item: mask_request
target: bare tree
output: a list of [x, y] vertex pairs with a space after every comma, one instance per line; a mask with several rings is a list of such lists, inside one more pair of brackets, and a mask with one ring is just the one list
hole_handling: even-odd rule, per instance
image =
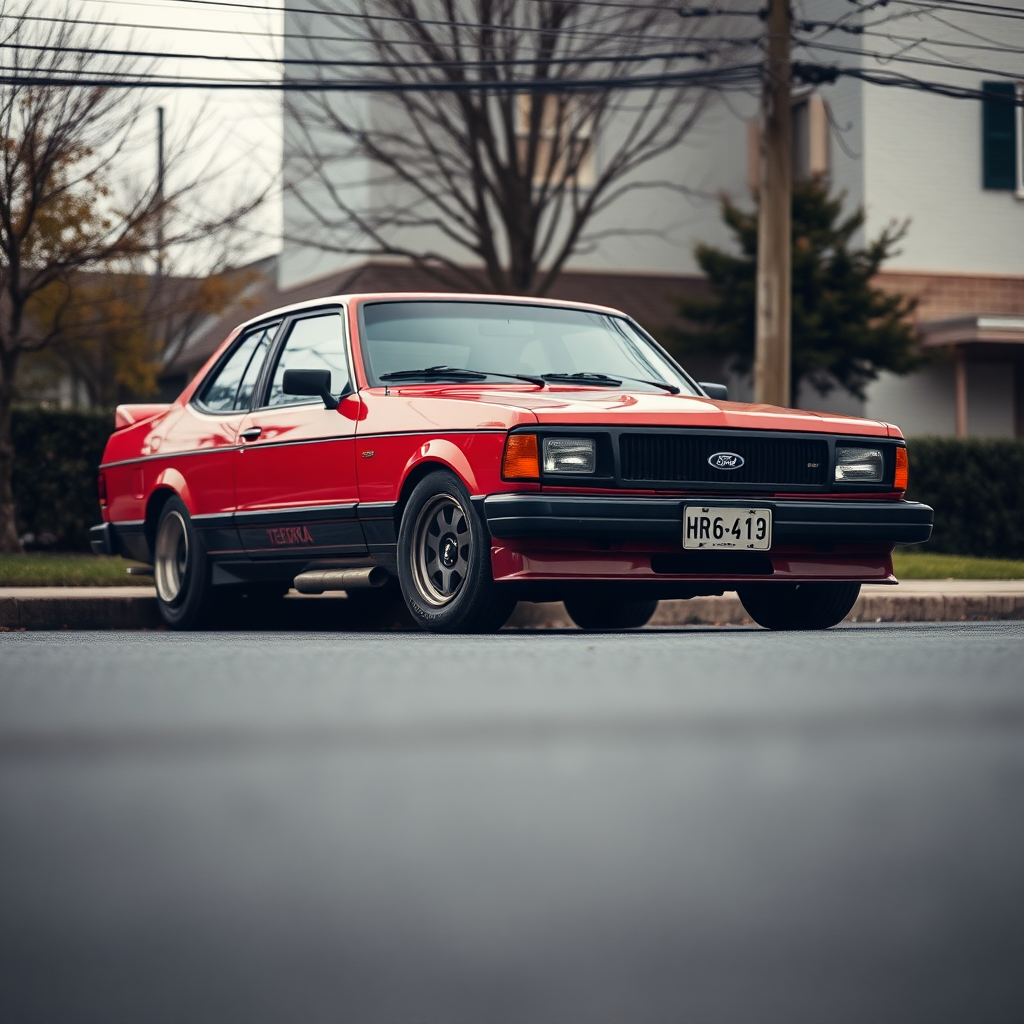
[[[126, 272], [154, 254], [160, 234], [165, 246], [184, 248], [234, 225], [259, 201], [258, 195], [208, 216], [202, 212], [201, 192], [211, 184], [207, 173], [186, 176], [161, 192], [149, 181], [133, 184], [129, 173], [139, 140], [138, 123], [144, 108], [136, 90], [94, 82], [129, 83], [144, 69], [134, 57], [111, 55], [107, 35], [82, 25], [72, 3], [51, 21], [28, 14], [36, 8], [0, 2], [0, 42], [4, 43], [5, 71], [0, 87], [0, 552], [19, 551], [11, 482], [14, 454], [11, 435], [11, 409], [16, 397], [16, 375], [21, 358], [65, 340], [81, 292], [74, 287], [89, 271]], [[168, 158], [168, 180], [174, 180], [173, 168], [188, 150], [188, 139], [181, 139]], [[144, 309], [133, 314], [142, 321], [149, 315]]]
[[[310, 0], [326, 15], [307, 20], [306, 54], [290, 67], [291, 74], [322, 82], [323, 92], [290, 92], [286, 101], [286, 185], [303, 221], [286, 241], [350, 255], [402, 257], [448, 282], [500, 292], [545, 294], [573, 255], [599, 243], [594, 221], [613, 204], [642, 189], [685, 191], [678, 181], [652, 180], [639, 172], [680, 144], [703, 112], [711, 96], [708, 85], [679, 85], [713, 81], [716, 62], [736, 45], [721, 38], [721, 21], [713, 17], [682, 19], [674, 9], [652, 4], [594, 4], [569, 0]], [[356, 97], [337, 91], [344, 77], [358, 77], [371, 92]], [[651, 88], [627, 91], [624, 80], [648, 77]], [[603, 230], [617, 235], [650, 230], [623, 226]], [[366, 167], [366, 181], [352, 183], [353, 168]], [[337, 31], [325, 43], [325, 22]]]

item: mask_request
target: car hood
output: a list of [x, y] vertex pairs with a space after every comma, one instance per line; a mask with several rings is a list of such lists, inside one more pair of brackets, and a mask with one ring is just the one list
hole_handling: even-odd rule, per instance
[[553, 387], [538, 391], [496, 388], [441, 387], [430, 389], [434, 396], [501, 407], [520, 415], [511, 417], [509, 425], [517, 421], [521, 425], [530, 415], [543, 425], [687, 427], [795, 431], [876, 436], [900, 436], [897, 429], [879, 421], [828, 413], [789, 409], [762, 404], [750, 404], [646, 391], [609, 390], [602, 388], [569, 388]]

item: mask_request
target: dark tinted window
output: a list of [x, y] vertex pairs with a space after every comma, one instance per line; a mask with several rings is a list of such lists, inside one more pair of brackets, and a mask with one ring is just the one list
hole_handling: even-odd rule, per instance
[[278, 324], [258, 328], [246, 336], [203, 389], [199, 399], [206, 408], [219, 412], [247, 410], [257, 375]]
[[287, 395], [282, 391], [284, 371], [291, 369], [327, 369], [331, 371], [331, 393], [337, 397], [349, 384], [349, 376], [342, 317], [337, 311], [332, 313], [304, 318], [293, 323], [275, 369], [267, 404], [273, 406], [311, 401], [308, 397]]

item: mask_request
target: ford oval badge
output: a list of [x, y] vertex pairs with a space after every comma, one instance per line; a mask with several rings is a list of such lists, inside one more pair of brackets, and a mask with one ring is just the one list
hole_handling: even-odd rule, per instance
[[708, 462], [712, 467], [720, 470], [729, 471], [735, 470], [741, 467], [745, 464], [745, 459], [741, 456], [735, 453], [729, 452], [719, 452], [713, 454], [708, 458]]

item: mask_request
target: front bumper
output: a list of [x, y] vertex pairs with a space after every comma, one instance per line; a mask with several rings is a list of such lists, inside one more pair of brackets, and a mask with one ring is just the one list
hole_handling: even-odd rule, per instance
[[932, 532], [933, 509], [920, 503], [905, 501], [766, 500], [759, 496], [743, 501], [732, 499], [719, 500], [706, 495], [686, 497], [637, 497], [522, 494], [495, 494], [484, 499], [483, 508], [491, 536], [497, 540], [534, 539], [584, 540], [599, 543], [641, 543], [682, 545], [683, 505], [711, 505], [724, 508], [751, 507], [771, 508], [773, 514], [772, 545], [871, 545], [886, 546], [927, 542]]

